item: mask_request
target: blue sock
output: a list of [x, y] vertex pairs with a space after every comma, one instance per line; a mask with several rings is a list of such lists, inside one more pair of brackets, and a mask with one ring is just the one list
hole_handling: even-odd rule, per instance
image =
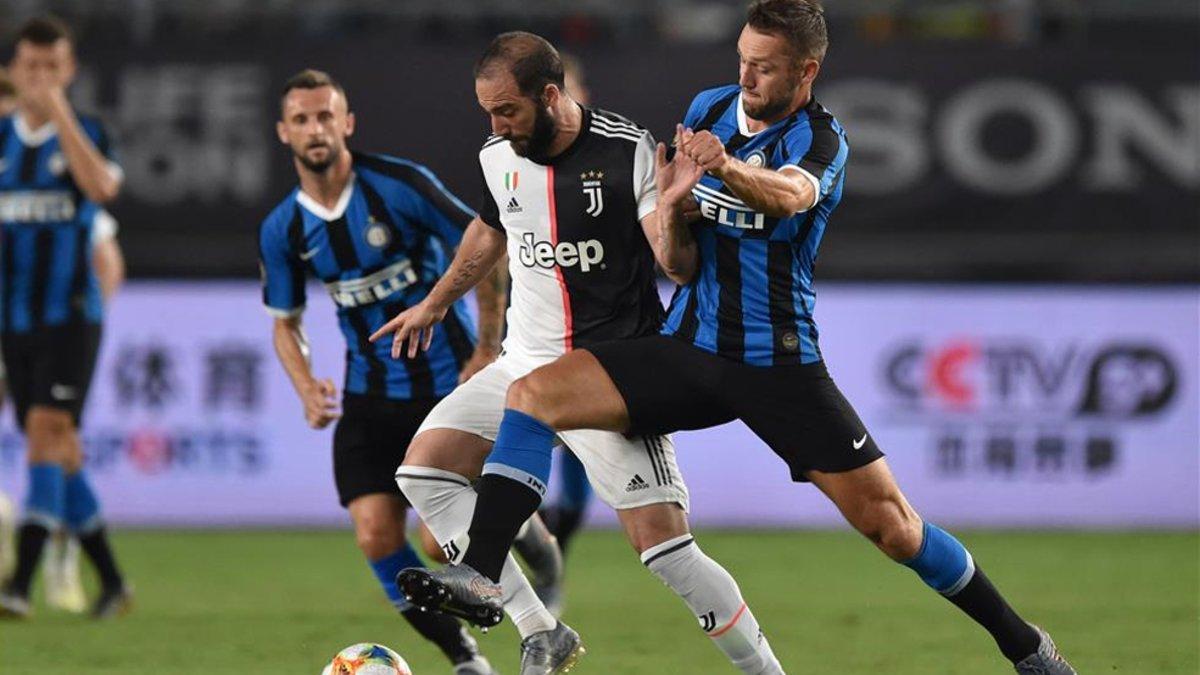
[[389, 600], [401, 613], [412, 606], [406, 600], [396, 584], [396, 577], [402, 569], [413, 567], [424, 567], [423, 562], [420, 558], [411, 544], [406, 542], [404, 546], [386, 557], [375, 561], [369, 561], [372, 569]]
[[97, 530], [102, 524], [99, 502], [97, 497], [86, 477], [82, 469], [75, 474], [65, 478], [65, 523], [70, 530], [77, 534], [84, 534]]
[[586, 509], [592, 494], [592, 489], [582, 462], [569, 450], [564, 450], [562, 456], [562, 463], [560, 469], [560, 478], [562, 482], [562, 491], [560, 496], [559, 505], [562, 509], [577, 512], [581, 512]]
[[538, 494], [539, 499], [544, 496], [552, 465], [552, 450], [556, 433], [553, 429], [534, 417], [513, 409], [506, 409], [492, 451], [487, 458], [482, 473], [502, 476], [522, 484]]
[[971, 579], [975, 572], [975, 564], [970, 554], [960, 542], [948, 533], [934, 525], [926, 522], [923, 528], [923, 539], [921, 547], [916, 556], [902, 563], [915, 571], [926, 584], [943, 595], [953, 596], [963, 589]]
[[66, 503], [64, 468], [57, 464], [39, 463], [29, 465], [29, 491], [25, 500], [24, 520], [44, 526], [48, 531], [54, 531], [60, 528], [63, 522]]

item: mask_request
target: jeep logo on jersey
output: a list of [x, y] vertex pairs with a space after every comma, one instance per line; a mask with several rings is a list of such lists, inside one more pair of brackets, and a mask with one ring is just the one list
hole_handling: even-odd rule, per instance
[[557, 266], [566, 268], [578, 266], [582, 272], [587, 272], [594, 266], [602, 262], [604, 257], [604, 248], [602, 243], [595, 239], [578, 242], [560, 242], [556, 245], [545, 241], [535, 241], [533, 232], [528, 232], [523, 235], [519, 255], [520, 262], [527, 267], [539, 267], [547, 269]]
[[756, 230], [763, 230], [765, 223], [765, 216], [749, 208], [745, 203], [733, 196], [716, 191], [698, 183], [693, 189], [693, 196], [697, 199], [702, 216], [719, 224], [741, 229]]
[[582, 183], [582, 191], [587, 196], [589, 201], [588, 206], [585, 212], [592, 217], [596, 217], [600, 215], [604, 208], [602, 182], [603, 176], [603, 172], [597, 171], [588, 171], [580, 175]]

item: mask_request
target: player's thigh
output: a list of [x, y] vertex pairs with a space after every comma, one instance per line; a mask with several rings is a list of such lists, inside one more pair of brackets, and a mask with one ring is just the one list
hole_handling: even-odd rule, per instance
[[623, 431], [633, 434], [664, 434], [679, 430], [708, 428], [730, 421], [735, 417], [725, 402], [721, 392], [724, 360], [671, 337], [656, 335], [637, 339], [607, 342], [588, 348], [619, 394], [625, 406], [629, 424]]
[[689, 494], [676, 460], [674, 445], [670, 435], [641, 435], [629, 436], [614, 432], [587, 429], [560, 432], [559, 437], [578, 457], [597, 496], [612, 508], [619, 510], [635, 509], [656, 504], [674, 504], [685, 512], [689, 509]]
[[763, 367], [740, 364], [731, 367], [728, 389], [731, 403], [747, 426], [787, 463], [794, 481], [807, 481], [806, 474], [811, 471], [834, 473], [846, 472], [867, 465], [883, 456], [856, 412], [831, 379], [821, 362], [816, 364]]
[[552, 362], [540, 367], [513, 383], [506, 396], [506, 407], [526, 412], [556, 428], [567, 429], [603, 429], [623, 432], [628, 426], [628, 416], [623, 398], [604, 369], [594, 355], [584, 348], [565, 354]]
[[477, 477], [482, 467], [484, 459], [490, 451], [502, 419], [506, 392], [514, 380], [528, 372], [531, 367], [516, 361], [507, 354], [477, 373], [466, 382], [460, 385], [433, 408], [420, 426], [408, 450], [404, 465], [430, 467], [454, 472], [469, 478]]
[[407, 448], [420, 424], [436, 403], [435, 399], [394, 400], [381, 397], [348, 394], [343, 398], [342, 415], [335, 428], [333, 453], [335, 482], [341, 504], [346, 507], [357, 498], [366, 495], [381, 494], [404, 500], [393, 479], [396, 468], [403, 462]]

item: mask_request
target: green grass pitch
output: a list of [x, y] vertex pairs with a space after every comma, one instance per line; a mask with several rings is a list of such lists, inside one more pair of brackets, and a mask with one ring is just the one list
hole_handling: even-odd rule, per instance
[[[390, 610], [348, 532], [196, 532], [148, 531], [118, 533], [114, 542], [137, 591], [138, 605], [131, 615], [103, 624], [38, 608], [32, 620], [0, 624], [0, 671], [6, 675], [139, 673], [209, 675], [216, 673], [315, 675], [338, 649], [361, 640], [385, 643], [406, 656], [418, 675], [451, 672], [446, 662]], [[889, 562], [856, 535], [838, 532], [700, 532], [699, 543], [735, 575], [789, 673], [983, 674], [1011, 672], [988, 637], [948, 603], [926, 589], [910, 571]], [[1083, 674], [1195, 674], [1200, 671], [1200, 537], [1195, 533], [1018, 533], [964, 532], [961, 538], [1018, 610], [1051, 630], [1063, 651]], [[575, 672], [612, 674], [733, 673], [681, 603], [640, 565], [618, 532], [596, 532], [582, 535], [569, 562], [567, 621], [581, 632], [589, 652]], [[508, 622], [479, 640], [503, 674], [517, 673], [518, 639]]]

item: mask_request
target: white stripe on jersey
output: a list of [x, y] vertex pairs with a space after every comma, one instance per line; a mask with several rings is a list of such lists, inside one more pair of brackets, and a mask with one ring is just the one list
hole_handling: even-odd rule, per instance
[[593, 125], [603, 127], [610, 130], [624, 130], [631, 131], [639, 135], [646, 132], [633, 124], [609, 119], [596, 115], [592, 121]]
[[596, 127], [592, 127], [591, 132], [604, 137], [613, 138], [619, 138], [636, 142], [640, 140], [641, 135], [634, 135], [622, 132], [608, 132]]

